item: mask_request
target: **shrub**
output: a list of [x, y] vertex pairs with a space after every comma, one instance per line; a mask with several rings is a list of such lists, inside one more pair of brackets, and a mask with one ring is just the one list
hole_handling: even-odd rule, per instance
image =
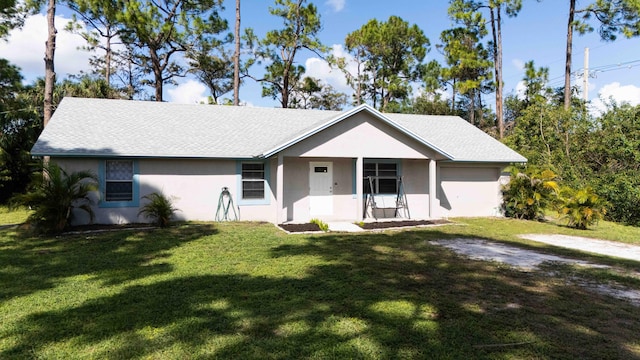
[[589, 226], [595, 224], [605, 216], [606, 212], [606, 202], [595, 193], [592, 188], [588, 187], [578, 190], [566, 187], [562, 189], [561, 193], [562, 205], [558, 210], [560, 215], [567, 221], [569, 226], [584, 230]]
[[169, 224], [175, 213], [178, 209], [174, 207], [171, 199], [167, 198], [164, 194], [155, 192], [147, 195], [142, 198], [149, 201], [141, 208], [137, 216], [143, 215], [148, 218], [152, 219], [153, 222], [160, 227], [167, 227]]
[[310, 222], [311, 223], [318, 225], [321, 231], [327, 232], [329, 229], [328, 224], [319, 219], [313, 218], [315, 219], [311, 219]]
[[596, 185], [594, 185], [596, 192], [610, 204], [615, 204], [607, 212], [606, 217], [607, 219], [635, 226], [640, 226], [640, 196], [640, 173], [629, 171], [609, 174], [598, 179]]
[[37, 231], [45, 233], [60, 233], [70, 225], [75, 209], [80, 209], [89, 215], [91, 222], [95, 218], [91, 207], [94, 203], [93, 199], [89, 197], [90, 192], [98, 190], [98, 181], [96, 175], [88, 171], [81, 171], [68, 173], [57, 164], [51, 162], [43, 167], [44, 176], [36, 176], [31, 184], [30, 189], [26, 194], [16, 196], [13, 200], [13, 205], [21, 205], [30, 207], [34, 212], [28, 217], [27, 222], [33, 225]]
[[503, 208], [505, 216], [514, 218], [531, 220], [544, 218], [544, 214], [545, 210], [553, 206], [557, 199], [557, 194], [559, 187], [556, 174], [550, 170], [539, 171], [532, 167], [527, 167], [523, 169], [513, 166], [510, 170], [511, 174], [509, 183], [503, 187]]

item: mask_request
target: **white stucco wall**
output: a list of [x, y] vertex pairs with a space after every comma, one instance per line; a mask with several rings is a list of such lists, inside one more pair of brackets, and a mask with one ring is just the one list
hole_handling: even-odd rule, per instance
[[488, 216], [500, 216], [500, 207], [502, 201], [500, 179], [502, 166], [494, 164], [493, 166], [489, 165], [463, 164], [459, 165], [447, 164], [439, 167], [439, 177], [438, 195], [440, 203], [440, 217], [465, 217]]
[[344, 121], [320, 132], [307, 139], [284, 150], [283, 154], [287, 157], [308, 157], [327, 158], [331, 157], [344, 158], [353, 158], [357, 157], [372, 158], [424, 159], [438, 156], [435, 152], [427, 148], [413, 139], [366, 113], [358, 113], [348, 121]]
[[[176, 220], [193, 220], [210, 221], [214, 220], [222, 187], [228, 187], [231, 193], [241, 220], [262, 221], [275, 222], [276, 218], [275, 210], [276, 204], [274, 196], [275, 188], [275, 170], [273, 166], [273, 161], [269, 161], [270, 171], [270, 187], [266, 187], [266, 193], [269, 198], [269, 204], [263, 205], [243, 205], [238, 201], [239, 193], [239, 182], [236, 173], [236, 160], [159, 159], [138, 159], [139, 175], [139, 196], [142, 197], [153, 192], [161, 192], [168, 196], [173, 198], [174, 204], [180, 211], [176, 212]], [[148, 220], [138, 216], [139, 207], [122, 207], [112, 208], [95, 205], [94, 209], [96, 223], [121, 223], [144, 222]], [[68, 171], [89, 170], [97, 174], [100, 160], [94, 159], [64, 158], [55, 158], [51, 160], [59, 164]], [[86, 217], [79, 213], [78, 222], [83, 223], [89, 222]], [[143, 205], [145, 200], [141, 199], [139, 205]]]

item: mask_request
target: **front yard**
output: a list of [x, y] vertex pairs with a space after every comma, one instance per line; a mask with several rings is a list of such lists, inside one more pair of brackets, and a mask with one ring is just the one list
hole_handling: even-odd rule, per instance
[[[286, 235], [271, 224], [239, 223], [203, 224], [188, 223], [162, 230], [140, 231], [130, 230], [49, 237], [29, 237], [14, 228], [0, 228], [0, 358], [222, 358], [229, 359], [354, 358], [377, 359], [400, 358], [599, 358], [640, 358], [640, 310], [628, 302], [592, 293], [566, 280], [573, 276], [602, 281], [614, 280], [640, 290], [640, 263], [587, 255], [516, 238], [517, 233], [561, 233], [640, 243], [640, 229], [604, 223], [596, 231], [577, 231], [555, 225], [508, 220], [472, 219], [458, 220], [460, 224], [393, 232], [350, 234]], [[610, 265], [612, 269], [582, 269], [564, 266], [547, 271], [524, 272], [499, 264], [468, 260], [428, 241], [464, 237], [492, 240]]]

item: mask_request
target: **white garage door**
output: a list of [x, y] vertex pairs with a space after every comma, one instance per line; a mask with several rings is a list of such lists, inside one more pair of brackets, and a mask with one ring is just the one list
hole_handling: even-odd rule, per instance
[[498, 168], [486, 168], [442, 167], [440, 172], [441, 186], [439, 193], [442, 214], [451, 217], [490, 216], [498, 215], [498, 211], [500, 204], [500, 194], [499, 175], [500, 173]]

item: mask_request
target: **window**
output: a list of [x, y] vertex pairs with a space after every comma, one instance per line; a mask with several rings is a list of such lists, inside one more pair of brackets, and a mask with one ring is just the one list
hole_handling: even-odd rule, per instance
[[265, 198], [265, 172], [264, 163], [242, 163], [241, 177], [242, 181], [242, 199], [252, 200]]
[[139, 206], [138, 160], [130, 159], [115, 159], [99, 161], [99, 172], [101, 199], [99, 203], [100, 207], [108, 208], [129, 207], [135, 207]]
[[133, 193], [134, 183], [133, 179], [134, 175], [134, 167], [133, 160], [107, 160], [105, 164], [105, 201], [110, 202], [129, 202], [133, 200]]
[[394, 162], [365, 162], [363, 170], [364, 182], [364, 186], [363, 188], [365, 193], [371, 192], [370, 185], [368, 177], [370, 176], [375, 177], [372, 182], [374, 188], [372, 193], [379, 194], [397, 194], [397, 187], [398, 165]]

